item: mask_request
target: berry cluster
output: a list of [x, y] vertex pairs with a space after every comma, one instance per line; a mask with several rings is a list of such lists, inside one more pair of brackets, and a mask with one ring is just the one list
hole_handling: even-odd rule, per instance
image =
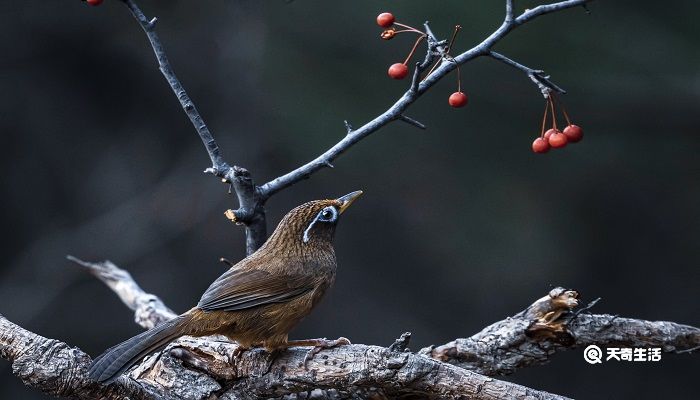
[[[390, 66], [388, 70], [388, 74], [390, 78], [400, 80], [406, 78], [409, 73], [408, 63], [413, 56], [419, 44], [427, 37], [426, 33], [407, 25], [397, 22], [393, 14], [387, 12], [383, 12], [377, 16], [376, 22], [381, 27], [386, 29], [380, 35], [381, 39], [388, 40], [394, 38], [397, 34], [411, 32], [419, 35], [407, 57], [402, 63], [395, 63]], [[457, 76], [458, 86], [457, 91], [451, 94], [448, 99], [449, 105], [455, 108], [464, 107], [468, 101], [468, 97], [461, 89], [461, 79], [459, 67], [457, 65]], [[457, 34], [462, 27], [456, 25], [455, 30], [443, 57], [437, 61], [426, 75], [426, 77], [445, 59], [453, 61], [449, 55], [449, 52], [452, 47]]]
[[[533, 141], [532, 146], [533, 153], [544, 153], [548, 152], [550, 148], [563, 148], [569, 143], [576, 143], [583, 139], [583, 129], [579, 126], [571, 123], [568, 113], [551, 91], [546, 101], [540, 136]], [[568, 125], [561, 131], [557, 128], [556, 113], [556, 105], [559, 105]], [[545, 131], [548, 114], [551, 109], [551, 117], [552, 127]]]

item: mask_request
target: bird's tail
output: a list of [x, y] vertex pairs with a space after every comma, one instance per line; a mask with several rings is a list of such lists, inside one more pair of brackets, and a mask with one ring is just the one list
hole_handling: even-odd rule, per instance
[[138, 362], [147, 355], [163, 348], [171, 341], [183, 335], [181, 327], [183, 323], [187, 320], [187, 315], [185, 314], [163, 323], [153, 328], [112, 347], [107, 350], [93, 361], [89, 369], [89, 375], [91, 379], [101, 382], [109, 382], [113, 380], [123, 372]]

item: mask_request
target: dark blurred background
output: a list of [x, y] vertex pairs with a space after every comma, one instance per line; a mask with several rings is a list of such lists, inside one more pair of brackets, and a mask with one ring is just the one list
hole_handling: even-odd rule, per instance
[[[700, 170], [699, 150], [700, 58], [697, 29], [700, 2], [617, 1], [592, 3], [590, 16], [581, 8], [546, 16], [513, 32], [496, 49], [534, 68], [543, 68], [570, 93], [563, 98], [568, 110], [587, 133], [583, 142], [543, 156], [532, 154], [529, 146], [538, 133], [544, 99], [525, 75], [490, 59], [478, 59], [462, 67], [463, 86], [470, 96], [469, 107], [455, 111], [446, 104], [455, 87], [455, 75], [448, 76], [410, 108], [409, 114], [430, 126], [426, 132], [395, 122], [357, 145], [328, 169], [272, 198], [267, 205], [270, 231], [285, 212], [303, 202], [363, 189], [367, 194], [345, 217], [335, 239], [340, 272], [335, 286], [319, 308], [291, 335], [296, 338], [346, 336], [355, 342], [388, 345], [403, 331], [413, 331], [412, 350], [470, 335], [491, 323], [518, 312], [556, 285], [577, 288], [585, 301], [603, 297], [594, 310], [625, 316], [700, 325], [698, 294]], [[201, 173], [210, 163], [198, 137], [160, 74], [144, 34], [119, 1], [106, 1], [100, 8], [73, 1], [3, 1], [0, 50], [3, 263], [0, 269], [0, 313], [29, 330], [73, 344], [93, 355], [139, 331], [130, 312], [105, 286], [64, 259], [67, 253], [89, 260], [112, 259], [179, 313], [192, 307], [211, 281], [226, 269], [218, 257], [238, 260], [244, 256], [244, 230], [227, 221], [222, 212], [237, 205], [219, 180]], [[315, 157], [344, 136], [344, 118], [358, 127], [389, 107], [408, 85], [386, 77], [387, 66], [404, 58], [413, 38], [382, 41], [374, 20], [379, 11], [392, 10], [401, 22], [417, 25], [428, 19], [437, 35], [447, 38], [457, 22], [464, 27], [455, 50], [470, 48], [501, 24], [504, 1], [389, 2], [385, 1], [139, 1], [146, 14], [160, 17], [158, 29], [175, 70], [217, 138], [227, 160], [250, 169], [261, 184]], [[544, 390], [581, 398], [690, 398], [697, 394], [698, 357], [665, 355], [660, 363], [609, 363], [590, 367], [577, 350], [555, 356], [549, 365], [522, 370], [506, 379]], [[43, 396], [22, 386], [5, 361], [0, 362], [0, 399], [39, 399]], [[538, 3], [518, 1], [519, 10]]]

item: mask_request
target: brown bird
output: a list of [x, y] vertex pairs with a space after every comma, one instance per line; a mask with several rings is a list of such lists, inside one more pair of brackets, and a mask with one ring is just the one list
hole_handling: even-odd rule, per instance
[[312, 351], [350, 342], [343, 338], [336, 340], [314, 339], [288, 342], [288, 332], [311, 311], [334, 281], [336, 272], [336, 259], [332, 243], [338, 218], [363, 192], [356, 191], [336, 199], [312, 201], [296, 207], [285, 216], [263, 246], [254, 253], [237, 263], [211, 284], [195, 307], [185, 313], [109, 349], [92, 362], [89, 373], [92, 379], [102, 382], [111, 381], [149, 354], [164, 348], [169, 342], [183, 335], [196, 336], [223, 335], [239, 343], [243, 349], [261, 345], [271, 352], [294, 346], [315, 346]]

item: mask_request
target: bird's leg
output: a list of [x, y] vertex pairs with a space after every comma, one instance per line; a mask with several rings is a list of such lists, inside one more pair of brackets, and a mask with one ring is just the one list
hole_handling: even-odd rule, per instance
[[232, 353], [232, 358], [239, 359], [243, 352], [244, 352], [250, 349], [251, 348], [245, 347], [239, 344], [234, 350]]
[[317, 353], [324, 349], [331, 348], [342, 345], [349, 345], [352, 343], [346, 337], [341, 337], [332, 341], [325, 338], [298, 340], [288, 341], [285, 347], [301, 347], [314, 346], [307, 353], [304, 358], [304, 366], [306, 369], [308, 361], [312, 360]]

